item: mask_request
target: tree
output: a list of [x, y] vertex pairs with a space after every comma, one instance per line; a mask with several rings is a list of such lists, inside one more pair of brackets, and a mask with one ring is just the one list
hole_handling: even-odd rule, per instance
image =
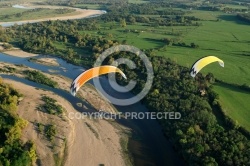
[[126, 27], [126, 20], [125, 19], [121, 19], [120, 22], [120, 26], [122, 27]]
[[136, 19], [132, 16], [129, 16], [129, 19], [128, 19], [131, 24], [135, 24], [136, 23]]
[[190, 46], [192, 48], [199, 48], [199, 45], [194, 44], [196, 43], [191, 43]]

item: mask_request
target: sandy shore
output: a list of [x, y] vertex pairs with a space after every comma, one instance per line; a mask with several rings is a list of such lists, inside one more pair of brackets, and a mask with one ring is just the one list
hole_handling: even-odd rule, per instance
[[18, 48], [14, 47], [13, 47], [10, 49], [4, 49], [3, 44], [9, 44], [5, 42], [0, 42], [0, 51], [4, 53], [5, 54], [13, 56], [21, 57], [23, 58], [37, 56], [37, 54], [31, 53], [26, 52]]
[[[40, 5], [38, 6], [29, 6], [27, 7], [38, 8], [51, 8], [49, 9], [65, 8], [74, 9], [75, 11], [75, 15], [63, 16], [51, 17], [39, 19], [35, 19], [19, 21], [14, 21], [14, 23], [20, 24], [19, 23], [37, 22], [53, 20], [66, 20], [77, 19], [84, 18], [95, 15], [99, 15], [104, 14], [104, 12], [100, 10], [89, 10], [77, 8], [68, 7], [60, 6], [44, 6]], [[13, 21], [9, 22], [0, 22], [0, 26], [2, 24], [9, 24], [13, 23]]]
[[16, 49], [12, 50], [4, 51], [3, 53], [13, 56], [22, 57], [22, 58], [31, 57], [37, 56], [37, 54], [29, 53], [24, 51], [20, 49]]
[[0, 43], [0, 51], [4, 50], [4, 47], [2, 45], [5, 43], [1, 42]]
[[[3, 53], [9, 55], [23, 58], [34, 57], [39, 55], [37, 54], [26, 52], [18, 48], [12, 48], [11, 50], [7, 50], [5, 51], [0, 44], [0, 50], [3, 50]], [[38, 63], [50, 66], [59, 66], [59, 65], [55, 58], [34, 58], [33, 61], [34, 63]]]
[[[53, 155], [57, 154], [61, 159], [64, 158], [63, 163], [67, 166], [83, 166], [81, 165], [96, 166], [102, 164], [109, 166], [117, 165], [121, 166], [126, 165], [122, 156], [122, 151], [120, 143], [121, 133], [124, 128], [118, 125], [120, 127], [115, 127], [109, 122], [105, 120], [76, 119], [69, 119], [69, 113], [75, 113], [77, 112], [68, 101], [57, 95], [52, 92], [40, 90], [22, 83], [11, 80], [5, 79], [4, 82], [12, 84], [20, 93], [24, 94], [24, 98], [18, 107], [18, 114], [29, 122], [28, 126], [23, 130], [23, 141], [32, 140], [34, 141], [37, 148], [37, 152], [38, 156], [37, 165], [54, 165], [55, 160]], [[41, 101], [41, 95], [46, 95], [57, 100], [58, 104], [62, 105], [67, 112], [65, 113], [64, 118], [42, 112], [36, 109], [43, 101]], [[36, 123], [47, 124], [56, 124], [57, 133], [53, 142], [48, 141], [44, 135], [38, 132]], [[64, 143], [63, 139], [66, 139], [66, 144]]]
[[59, 66], [59, 64], [55, 58], [34, 58], [30, 60], [33, 61], [35, 63], [37, 63], [50, 66]]

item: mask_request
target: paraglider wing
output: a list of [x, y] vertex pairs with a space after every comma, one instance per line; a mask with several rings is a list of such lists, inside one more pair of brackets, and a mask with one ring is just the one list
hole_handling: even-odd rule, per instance
[[77, 91], [79, 90], [81, 86], [85, 84], [86, 82], [95, 77], [97, 77], [101, 75], [110, 73], [114, 72], [118, 72], [119, 73], [123, 76], [123, 78], [127, 79], [125, 74], [118, 68], [114, 66], [110, 66], [106, 65], [108, 66], [101, 66], [92, 68], [86, 71], [81, 74], [72, 82], [71, 86], [70, 91], [73, 96], [75, 96]]
[[224, 62], [220, 59], [214, 56], [206, 56], [208, 57], [204, 57], [195, 62], [192, 67], [190, 71], [190, 75], [193, 77], [197, 76], [196, 75], [202, 68], [211, 63], [218, 61], [221, 66], [224, 67]]

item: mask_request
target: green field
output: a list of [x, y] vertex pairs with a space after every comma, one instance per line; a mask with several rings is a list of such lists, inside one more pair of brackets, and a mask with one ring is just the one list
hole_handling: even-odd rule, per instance
[[225, 7], [228, 8], [241, 9], [248, 9], [248, 7], [247, 6], [239, 5], [226, 4]]
[[249, 25], [245, 24], [241, 22], [236, 22], [233, 15], [224, 15], [219, 17], [224, 17], [232, 20], [223, 20], [218, 22], [212, 21], [203, 21], [203, 25], [190, 32], [182, 38], [182, 42], [189, 43], [193, 42], [199, 45], [199, 49], [181, 48], [177, 49], [174, 47], [169, 47], [166, 52], [161, 52], [161, 55], [177, 60], [177, 62], [185, 66], [189, 66], [190, 67], [195, 60], [201, 57], [209, 55], [213, 55], [218, 57], [222, 59], [225, 63], [225, 68], [220, 68], [218, 64], [213, 64], [202, 71], [203, 73], [212, 72], [217, 78], [225, 81], [230, 83], [243, 84], [245, 83], [249, 85], [250, 81], [250, 70], [249, 66], [250, 62], [250, 46], [249, 48], [250, 40], [250, 30]]
[[219, 93], [220, 97], [220, 99], [219, 99], [223, 108], [223, 110], [226, 114], [227, 115], [236, 121], [245, 128], [250, 131], [250, 125], [249, 121], [250, 113], [250, 92], [245, 92], [247, 91], [242, 90], [237, 87], [231, 85], [227, 85], [219, 83], [216, 83], [213, 87], [216, 92]]
[[15, 8], [10, 7], [6, 8], [0, 8], [1, 13], [0, 11], [0, 17], [4, 16], [5, 15], [10, 15], [20, 13], [28, 10], [30, 9], [25, 9]]
[[[179, 38], [179, 36], [177, 35], [171, 34], [173, 29], [174, 29], [174, 33], [186, 33], [190, 31], [193, 31], [196, 27], [191, 26], [189, 27], [180, 26], [172, 27], [153, 27], [145, 26], [145, 24], [140, 23], [132, 24], [134, 25], [127, 24], [127, 26], [125, 27], [120, 27], [119, 23], [103, 23], [100, 30], [101, 34], [97, 34], [99, 33], [95, 31], [83, 31], [80, 33], [89, 33], [93, 35], [96, 35], [103, 36], [103, 34], [112, 34], [113, 37], [109, 38], [111, 39], [121, 41], [126, 40], [128, 44], [133, 45], [141, 49], [151, 49], [163, 47], [165, 45], [162, 41], [162, 39], [167, 38]], [[109, 30], [109, 26], [113, 25], [116, 28]], [[129, 30], [129, 33], [124, 31]]]

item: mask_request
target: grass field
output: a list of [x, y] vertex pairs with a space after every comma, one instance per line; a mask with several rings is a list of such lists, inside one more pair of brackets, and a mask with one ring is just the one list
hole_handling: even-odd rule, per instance
[[247, 6], [239, 5], [226, 4], [225, 7], [227, 8], [240, 9], [248, 9], [248, 7]]
[[[16, 8], [9, 7], [7, 8], [0, 8], [0, 17], [4, 16], [5, 15], [11, 15], [23, 12], [28, 10], [30, 9], [26, 9]], [[1, 20], [2, 22], [2, 19]]]
[[[162, 39], [166, 38], [180, 38], [178, 37], [180, 36], [171, 34], [172, 33], [172, 29], [174, 29], [174, 33], [186, 33], [190, 31], [194, 30], [195, 27], [182, 27], [184, 26], [177, 27], [171, 28], [173, 27], [150, 27], [143, 25], [145, 24], [138, 23], [131, 25], [129, 25], [128, 23], [126, 27], [120, 27], [119, 23], [104, 23], [102, 24], [101, 25], [101, 30], [100, 28], [101, 33], [108, 34], [112, 34], [114, 38], [110, 38], [112, 39], [121, 41], [126, 40], [128, 44], [133, 45], [141, 49], [152, 49], [161, 47], [165, 45], [162, 41]], [[84, 31], [80, 33], [89, 33], [93, 35], [100, 35], [95, 31]], [[111, 26], [111, 25], [116, 28], [109, 30], [109, 26]], [[129, 32], [125, 32], [125, 30], [129, 30]], [[104, 34], [100, 34], [101, 37]]]
[[188, 43], [194, 42], [194, 43], [199, 45], [199, 49], [182, 48], [170, 47], [165, 52], [161, 52], [160, 54], [167, 57], [174, 59], [179, 63], [185, 66], [190, 67], [195, 60], [199, 58], [204, 56], [211, 55], [217, 56], [222, 59], [225, 63], [225, 68], [220, 68], [218, 64], [213, 64], [205, 68], [202, 72], [205, 73], [210, 72], [214, 73], [216, 77], [229, 83], [244, 84], [242, 83], [250, 84], [250, 70], [249, 66], [250, 62], [250, 30], [249, 25], [239, 22], [235, 20], [234, 16], [230, 15], [221, 15], [222, 21], [214, 22], [216, 21], [205, 21], [201, 22], [205, 25], [199, 27], [183, 36], [182, 41]]
[[222, 84], [220, 83], [216, 83], [213, 87], [216, 92], [219, 93], [220, 99], [219, 99], [222, 105], [223, 109], [227, 115], [236, 121], [242, 126], [246, 128], [246, 129], [250, 131], [250, 125], [249, 121], [250, 113], [250, 92], [247, 92], [242, 90], [237, 87], [229, 85]]
[[[204, 25], [199, 27], [183, 36], [182, 41], [186, 43], [194, 42], [194, 43], [199, 45], [199, 49], [168, 47], [165, 52], [158, 52], [163, 56], [169, 57], [184, 66], [190, 67], [195, 60], [204, 56], [211, 55], [217, 56], [224, 61], [226, 67], [222, 68], [216, 63], [211, 64], [202, 70], [202, 73], [212, 72], [216, 78], [223, 80], [230, 83], [240, 84], [240, 85], [244, 84], [250, 85], [250, 25], [246, 23], [237, 20], [236, 16], [217, 12], [207, 12], [199, 11], [193, 14], [202, 19], [215, 20], [213, 21], [201, 21]], [[232, 86], [221, 84], [217, 84], [214, 89], [220, 96], [220, 101], [228, 116], [237, 121], [241, 125], [250, 131], [250, 93], [244, 92], [244, 91]], [[218, 17], [221, 21], [216, 21]]]

